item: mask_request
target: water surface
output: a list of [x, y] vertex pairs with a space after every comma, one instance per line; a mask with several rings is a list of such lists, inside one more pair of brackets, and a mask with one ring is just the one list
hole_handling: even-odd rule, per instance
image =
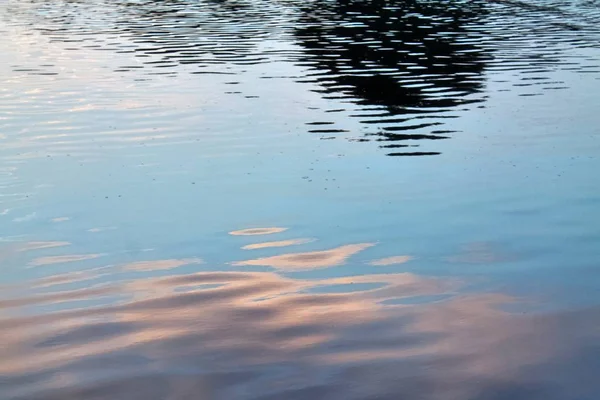
[[600, 278], [596, 270], [600, 252], [600, 192], [596, 175], [600, 168], [600, 4], [596, 1], [332, 1], [202, 1], [7, 0], [0, 5], [0, 203], [0, 399], [260, 399], [595, 400], [600, 392]]

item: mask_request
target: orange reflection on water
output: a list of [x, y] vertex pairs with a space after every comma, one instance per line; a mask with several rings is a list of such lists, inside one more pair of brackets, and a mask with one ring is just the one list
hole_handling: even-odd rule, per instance
[[[94, 357], [126, 349], [140, 348], [146, 344], [170, 347], [173, 354], [188, 355], [217, 351], [239, 352], [240, 361], [263, 363], [285, 358], [293, 353], [334, 339], [344, 328], [379, 320], [384, 317], [380, 301], [391, 296], [425, 294], [442, 290], [443, 285], [433, 279], [425, 279], [409, 274], [376, 275], [318, 280], [296, 280], [265, 272], [203, 272], [195, 274], [137, 280], [123, 285], [62, 291], [50, 294], [37, 295], [0, 303], [0, 309], [93, 298], [112, 293], [130, 293], [134, 298], [127, 303], [99, 308], [64, 311], [31, 317], [17, 317], [10, 320], [0, 320], [0, 326], [6, 346], [0, 353], [0, 372], [8, 374], [25, 373], [31, 369], [55, 369], [81, 358]], [[368, 282], [382, 283], [383, 287], [362, 292], [309, 294], [302, 291], [313, 287]], [[36, 343], [46, 343], [32, 352], [26, 349]], [[69, 343], [68, 347], [61, 348], [49, 343]], [[182, 292], [185, 287], [200, 288]], [[106, 332], [107, 323], [113, 328]]]
[[[525, 370], [578, 350], [581, 340], [593, 343], [599, 335], [589, 314], [537, 316], [514, 315], [500, 308], [515, 301], [513, 297], [492, 293], [458, 294], [464, 283], [409, 273], [372, 274], [316, 279], [298, 279], [274, 272], [214, 271], [154, 277], [130, 274], [122, 281], [111, 279], [112, 284], [91, 286], [84, 282], [112, 272], [165, 270], [203, 262], [198, 257], [135, 262], [57, 275], [36, 280], [27, 291], [0, 300], [0, 373], [8, 382], [29, 382], [26, 393], [19, 383], [3, 385], [3, 394], [30, 399], [94, 398], [96, 392], [107, 398], [128, 399], [140, 395], [140, 388], [150, 388], [144, 399], [174, 398], [200, 381], [212, 389], [209, 398], [235, 398], [235, 386], [251, 384], [247, 392], [257, 396], [274, 394], [278, 398], [292, 398], [294, 384], [282, 378], [272, 385], [273, 371], [283, 366], [290, 379], [304, 388], [317, 381], [340, 392], [339, 398], [377, 398], [393, 392], [402, 398], [455, 399], [475, 398], [490, 388], [518, 381]], [[324, 268], [346, 264], [351, 257], [375, 244], [357, 243], [320, 251], [286, 254], [231, 263], [238, 266], [258, 265], [274, 267], [284, 272]], [[380, 266], [400, 264], [413, 260], [407, 255], [375, 259], [368, 264]], [[45, 257], [36, 260], [72, 261], [98, 255]], [[359, 375], [362, 396], [344, 388]], [[32, 242], [32, 249], [54, 242]], [[580, 334], [571, 341], [569, 330]], [[65, 283], [80, 287], [65, 289]], [[44, 312], [35, 313], [36, 307], [43, 307]], [[94, 380], [100, 370], [103, 379]]]
[[243, 246], [242, 249], [246, 250], [250, 250], [266, 248], [277, 247], [284, 247], [293, 245], [297, 245], [309, 243], [315, 239], [289, 239], [291, 240], [273, 241], [254, 244]]
[[390, 257], [374, 260], [368, 263], [371, 265], [376, 266], [383, 266], [401, 264], [405, 263], [413, 259], [413, 257], [411, 256], [393, 256], [391, 257]]
[[19, 248], [19, 251], [27, 251], [41, 249], [58, 247], [67, 246], [71, 244], [69, 242], [61, 241], [46, 241], [42, 242], [28, 242], [23, 245]]
[[202, 264], [204, 260], [197, 258], [190, 258], [186, 259], [169, 259], [165, 260], [145, 261], [140, 261], [127, 264], [122, 267], [124, 270], [139, 271], [166, 270], [173, 269], [182, 266], [192, 264]]
[[[272, 377], [268, 371], [285, 364], [303, 386], [317, 379], [332, 387], [349, 381], [347, 374], [359, 374], [363, 392], [375, 397], [391, 389], [407, 398], [415, 398], [420, 392], [429, 399], [444, 398], [457, 399], [474, 398], [485, 388], [518, 380], [521, 367], [541, 365], [556, 356], [576, 349], [579, 341], [594, 338], [593, 320], [582, 315], [552, 315], [535, 317], [509, 314], [498, 307], [515, 301], [511, 297], [495, 294], [473, 294], [453, 297], [441, 302], [418, 304], [388, 304], [386, 300], [453, 293], [460, 283], [408, 274], [377, 274], [313, 280], [288, 278], [272, 272], [215, 272], [139, 279], [108, 287], [88, 288], [33, 296], [0, 303], [0, 313], [16, 307], [82, 299], [92, 299], [111, 293], [129, 295], [128, 300], [103, 306], [10, 317], [0, 314], [0, 373], [14, 382], [27, 378], [34, 399], [89, 398], [98, 387], [114, 398], [134, 398], [140, 392], [140, 382], [163, 390], [162, 399], [179, 392], [185, 387], [215, 370], [221, 371], [222, 379], [207, 378], [215, 398], [224, 397], [231, 385], [240, 384], [238, 372], [257, 373], [249, 378], [256, 396], [275, 390], [273, 386], [265, 387], [259, 383]], [[377, 287], [313, 293], [311, 289], [365, 284], [378, 283]], [[73, 379], [62, 385], [46, 380], [46, 376], [61, 376], [66, 373]], [[103, 371], [103, 379], [97, 383], [85, 379], [89, 374], [99, 370]], [[583, 334], [571, 341], [565, 333], [572, 325]], [[280, 398], [286, 398], [291, 384], [281, 386]]]
[[29, 263], [29, 266], [41, 266], [54, 264], [74, 262], [78, 261], [82, 261], [94, 259], [102, 256], [102, 254], [83, 254], [81, 255], [72, 255], [54, 256], [40, 257], [33, 260]]
[[357, 244], [345, 245], [330, 250], [285, 254], [269, 257], [243, 261], [233, 262], [232, 265], [239, 266], [266, 266], [293, 271], [324, 268], [343, 265], [349, 257], [374, 245], [374, 243], [361, 243]]
[[73, 271], [65, 273], [56, 274], [36, 280], [30, 284], [32, 288], [45, 288], [54, 286], [86, 281], [106, 275], [111, 271], [111, 267], [101, 267], [80, 271]]
[[229, 232], [230, 235], [239, 236], [243, 236], [266, 235], [280, 233], [285, 231], [289, 228], [275, 227], [271, 227], [267, 228], [253, 228], [234, 231]]
[[92, 233], [96, 233], [105, 231], [110, 230], [114, 230], [118, 228], [111, 226], [109, 227], [97, 227], [88, 229], [87, 231]]

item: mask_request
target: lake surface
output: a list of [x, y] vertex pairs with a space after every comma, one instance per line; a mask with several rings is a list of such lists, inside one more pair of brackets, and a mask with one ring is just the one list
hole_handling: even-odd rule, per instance
[[598, 400], [600, 388], [600, 2], [596, 0], [481, 1], [185, 0], [5, 0], [0, 3], [0, 389], [0, 400], [374, 399], [447, 400]]

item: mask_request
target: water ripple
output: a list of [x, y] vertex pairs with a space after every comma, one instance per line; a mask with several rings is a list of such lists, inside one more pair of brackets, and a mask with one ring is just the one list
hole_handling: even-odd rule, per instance
[[[4, 0], [0, 6], [0, 138], [0, 380], [1, 400], [126, 399], [266, 399], [589, 400], [598, 397], [600, 318], [594, 287], [597, 230], [593, 218], [599, 197], [594, 191], [595, 121], [585, 116], [573, 131], [588, 138], [580, 140], [555, 132], [590, 110], [590, 104], [553, 116], [575, 84], [599, 80], [600, 9], [598, 0], [406, 0], [162, 0]], [[471, 163], [461, 164], [447, 154], [488, 138], [484, 135], [461, 140], [486, 123], [502, 124], [529, 112], [528, 104], [537, 104], [527, 124], [543, 121], [542, 132], [532, 129], [488, 143], [491, 148], [526, 145], [510, 154], [491, 151]], [[538, 148], [534, 162], [524, 162], [541, 135], [555, 136]], [[315, 221], [330, 234], [320, 236], [308, 226]], [[488, 119], [488, 107], [511, 106]], [[349, 163], [339, 162], [346, 152], [359, 154]], [[539, 293], [560, 298], [554, 302], [537, 298]], [[594, 98], [578, 92], [577, 100]]]
[[[172, 77], [182, 73], [227, 75], [236, 76], [235, 84], [244, 86], [256, 78], [258, 65], [269, 64], [274, 72], [282, 62], [300, 67], [301, 74], [258, 73], [262, 79], [292, 79], [305, 84], [324, 98], [344, 107], [336, 118], [320, 121], [326, 128], [311, 128], [308, 132], [326, 138], [344, 136], [356, 141], [376, 141], [388, 155], [432, 155], [441, 153], [434, 144], [427, 144], [433, 149], [419, 150], [424, 141], [448, 138], [459, 133], [451, 129], [441, 135], [439, 127], [487, 98], [486, 88], [490, 82], [502, 83], [522, 96], [539, 96], [550, 90], [566, 88], [556, 72], [600, 73], [600, 63], [587, 50], [598, 50], [600, 18], [595, 2], [571, 2], [561, 1], [530, 3], [516, 0], [468, 1], [389, 2], [376, 0], [343, 2], [316, 0], [300, 3], [292, 1], [211, 1], [191, 2], [182, 0], [156, 3], [152, 1], [118, 2], [8, 2], [4, 16], [9, 28], [33, 26], [42, 39], [62, 46], [66, 58], [70, 51], [115, 53], [122, 64], [116, 65], [99, 55], [99, 68], [112, 68], [113, 73], [144, 75], [149, 79], [159, 76]], [[102, 136], [106, 145], [122, 140], [143, 141], [175, 141], [187, 138], [165, 128], [156, 133], [143, 125], [155, 127], [161, 118], [138, 118], [134, 121], [145, 121], [142, 125], [119, 130], [119, 137]], [[86, 125], [65, 121], [58, 126], [61, 136], [46, 129], [48, 135], [34, 137], [32, 141], [47, 140], [62, 152], [75, 152]], [[22, 76], [43, 74], [61, 79], [65, 72], [58, 69], [52, 59], [36, 65], [12, 65], [12, 71]], [[344, 128], [344, 117], [357, 116], [362, 126], [355, 131]], [[225, 91], [251, 100], [259, 97], [240, 91]], [[403, 147], [403, 151], [390, 151], [390, 146]], [[30, 42], [35, 38], [20, 36], [21, 41]], [[377, 108], [377, 115], [368, 115]]]

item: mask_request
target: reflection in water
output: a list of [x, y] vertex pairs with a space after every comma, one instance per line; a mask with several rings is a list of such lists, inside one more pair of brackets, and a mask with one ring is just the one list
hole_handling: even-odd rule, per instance
[[95, 233], [111, 230], [113, 230], [117, 228], [115, 227], [98, 227], [89, 229], [88, 228], [88, 232]]
[[241, 230], [233, 231], [228, 234], [238, 236], [243, 236], [250, 235], [248, 236], [259, 235], [266, 235], [284, 232], [288, 228], [273, 227], [268, 228], [254, 228]]
[[242, 247], [242, 249], [247, 250], [252, 250], [265, 248], [276, 247], [288, 247], [286, 246], [305, 244], [311, 242], [313, 239], [291, 239], [289, 240], [275, 241], [259, 243], [247, 245]]
[[86, 254], [82, 255], [74, 255], [54, 256], [42, 257], [34, 259], [29, 265], [32, 266], [41, 266], [53, 264], [57, 264], [71, 262], [89, 260], [100, 257], [102, 254]]
[[51, 241], [47, 241], [45, 242], [29, 242], [19, 247], [19, 251], [27, 251], [41, 249], [58, 247], [67, 246], [71, 244], [69, 242]]
[[[586, 73], [600, 73], [598, 61], [571, 54], [574, 48], [599, 48], [598, 10], [593, 2], [572, 4], [563, 2], [533, 4], [519, 1], [414, 1], [390, 2], [379, 0], [334, 1], [330, 0], [290, 1], [161, 1], [44, 2], [31, 0], [26, 2], [8, 2], [4, 16], [8, 26], [32, 26], [53, 44], [63, 44], [66, 52], [76, 50], [112, 52], [122, 57], [126, 65], [111, 66], [117, 74], [143, 74], [147, 80], [157, 76], [171, 77], [183, 73], [206, 75], [232, 75], [222, 90], [228, 93], [256, 99], [238, 88], [257, 79], [254, 67], [271, 63], [275, 72], [283, 62], [302, 68], [300, 75], [259, 73], [266, 83], [287, 79], [311, 83], [324, 98], [332, 100], [332, 108], [306, 123], [310, 131], [328, 139], [350, 131], [338, 123], [350, 117], [358, 118], [363, 128], [349, 139], [361, 142], [375, 140], [392, 156], [437, 155], [440, 149], [420, 149], [424, 140], [446, 139], [456, 132], [445, 124], [459, 116], [468, 104], [482, 102], [488, 97], [484, 92], [489, 81], [504, 83], [522, 96], [533, 96], [565, 87], [564, 82], [551, 78], [552, 72], [564, 70]], [[62, 72], [53, 63], [38, 65], [14, 65], [12, 70], [27, 75], [50, 74], [60, 76]], [[152, 135], [147, 138], [176, 139], [173, 131], [166, 136]], [[81, 105], [78, 112], [89, 112], [91, 105]]]
[[[535, 400], [561, 400], [566, 389], [586, 399], [599, 389], [596, 380], [580, 380], [580, 371], [597, 370], [600, 310], [560, 312], [537, 315], [513, 314], [502, 309], [518, 300], [501, 294], [456, 294], [465, 284], [456, 280], [427, 277], [404, 272], [302, 280], [271, 272], [207, 271], [157, 277], [148, 276], [148, 272], [202, 262], [197, 258], [133, 262], [119, 267], [103, 267], [51, 276], [32, 282], [30, 293], [6, 293], [0, 299], [0, 388], [7, 399], [49, 400], [71, 398], [100, 399], [137, 399], [196, 398], [199, 392], [203, 398], [270, 399], [306, 399], [315, 397], [337, 399], [389, 398]], [[327, 251], [287, 254], [237, 263], [233, 265], [269, 265], [284, 271], [323, 268], [344, 264], [353, 255], [374, 245], [365, 243], [341, 246]], [[89, 282], [120, 270], [135, 274], [126, 280], [111, 280], [110, 284], [94, 285]], [[410, 256], [395, 256], [371, 261], [370, 265], [391, 265], [409, 262]], [[81, 306], [82, 302], [97, 304], [93, 307]]]
[[36, 280], [32, 287], [36, 288], [46, 288], [54, 286], [77, 283], [91, 280], [107, 274], [110, 272], [111, 267], [100, 267], [79, 271], [75, 271], [53, 275], [42, 278]]
[[371, 261], [369, 265], [378, 266], [386, 266], [391, 265], [402, 264], [407, 262], [413, 259], [413, 257], [409, 256], [391, 256], [393, 257], [389, 257]]
[[201, 264], [204, 262], [198, 258], [191, 258], [189, 259], [175, 259], [155, 261], [140, 261], [131, 263], [122, 267], [126, 270], [137, 271], [144, 271], [163, 270], [167, 270], [177, 268], [181, 266], [192, 264]]
[[[503, 168], [488, 176], [508, 175], [495, 188], [504, 195], [481, 195], [488, 187], [485, 158], [467, 165], [465, 183], [481, 187], [458, 194], [445, 179], [462, 173], [462, 164], [436, 175], [441, 157], [424, 159], [404, 170], [362, 154], [349, 164], [336, 157], [339, 142], [312, 141], [312, 137], [348, 139], [382, 147], [387, 155], [432, 155], [441, 153], [456, 133], [452, 119], [481, 106], [499, 88], [522, 96], [545, 95], [568, 86], [560, 77], [598, 73], [599, 14], [597, 1], [499, 1], [175, 0], [55, 0], [0, 1], [0, 33], [9, 38], [0, 43], [0, 142], [0, 215], [2, 219], [0, 315], [0, 398], [10, 400], [254, 399], [596, 400], [598, 392], [600, 317], [596, 296], [584, 307], [561, 303], [564, 296], [534, 314], [515, 296], [537, 287], [564, 276], [526, 264], [516, 277], [495, 269], [490, 290], [447, 274], [459, 269], [480, 270], [475, 264], [514, 261], [517, 257], [490, 244], [530, 239], [540, 265], [553, 257], [586, 265], [586, 278], [565, 274], [570, 279], [589, 280], [593, 288], [596, 228], [579, 221], [570, 207], [590, 211], [599, 199], [587, 195], [595, 164], [582, 162], [572, 186], [536, 173], [542, 185], [584, 195], [563, 198], [549, 191], [549, 204], [526, 198], [528, 186], [504, 182], [516, 177]], [[246, 228], [268, 220], [303, 227], [318, 219], [334, 244], [289, 237], [287, 227], [241, 229], [224, 234], [240, 215]], [[302, 185], [308, 164], [327, 155], [328, 183], [344, 176], [352, 188], [322, 195]], [[547, 159], [558, 164], [570, 152], [594, 157], [590, 139], [577, 141], [564, 132], [539, 146], [561, 148]], [[497, 209], [522, 201], [535, 207], [540, 219], [521, 218], [533, 227], [521, 236]], [[455, 244], [475, 241], [459, 254], [439, 261]], [[410, 253], [382, 243], [404, 237]], [[280, 136], [285, 124], [271, 123], [281, 112], [291, 132]], [[526, 123], [546, 121], [547, 109], [529, 118]], [[375, 175], [359, 173], [368, 165], [380, 164]], [[340, 152], [366, 145], [341, 143]], [[415, 166], [415, 180], [399, 175]], [[527, 129], [508, 144], [529, 139]], [[559, 254], [552, 245], [574, 248]], [[309, 130], [307, 142], [293, 139]], [[516, 107], [529, 105], [524, 97]]]
[[[451, 293], [456, 283], [403, 273], [311, 280], [293, 279], [269, 272], [221, 272], [213, 271], [154, 278], [143, 278], [103, 288], [75, 289], [0, 302], [1, 313], [17, 307], [96, 298], [117, 292], [128, 296], [129, 300], [93, 308], [80, 308], [0, 319], [0, 366], [2, 393], [10, 399], [135, 399], [196, 398], [199, 392], [203, 398], [272, 399], [303, 399], [312, 398], [353, 399], [378, 398], [564, 400], [563, 387], [574, 388], [586, 400], [598, 387], [595, 380], [579, 380], [579, 373], [598, 368], [598, 310], [535, 316], [513, 315], [498, 308], [515, 300], [505, 296], [470, 294], [427, 305], [386, 305], [390, 299]], [[310, 288], [349, 288], [341, 291], [305, 293]], [[571, 386], [574, 382], [588, 382], [584, 385]], [[571, 357], [588, 352], [586, 357]]]
[[252, 265], [267, 266], [288, 271], [294, 271], [315, 269], [343, 265], [348, 258], [361, 251], [374, 245], [373, 243], [361, 243], [342, 246], [330, 250], [299, 253], [292, 253], [257, 259], [235, 262], [231, 265], [240, 266], [247, 266]]
[[[353, 114], [365, 124], [367, 137], [385, 143], [380, 146], [390, 150], [389, 156], [436, 155], [440, 152], [413, 150], [421, 140], [446, 139], [453, 132], [441, 126], [450, 118], [456, 118], [457, 107], [485, 100], [485, 80], [499, 73], [504, 75], [508, 71], [523, 72], [520, 81], [513, 86], [526, 91], [522, 95], [540, 94], [540, 90], [563, 88], [562, 82], [552, 81], [547, 75], [555, 69], [571, 69], [583, 72], [600, 72], [598, 64], [589, 65], [584, 59], [565, 61], [572, 47], [598, 47], [599, 37], [597, 8], [591, 3], [569, 10], [566, 2], [547, 7], [519, 1], [413, 1], [391, 2], [376, 0], [337, 1], [317, 0], [302, 6], [303, 16], [295, 31], [300, 44], [306, 49], [303, 62], [310, 67], [309, 79], [321, 85], [323, 96], [343, 99], [347, 103], [361, 106]], [[336, 133], [328, 127], [313, 132]]]
[[[491, 57], [470, 34], [467, 25], [480, 19], [488, 12], [481, 2], [416, 1], [394, 2], [360, 0], [347, 2], [325, 1], [313, 1], [303, 7], [304, 16], [296, 32], [299, 42], [307, 49], [303, 61], [312, 67], [309, 76], [322, 86], [324, 95], [347, 99], [348, 102], [364, 106], [364, 110], [356, 115], [371, 128], [368, 135], [376, 135], [376, 140], [399, 143], [383, 145], [391, 149], [410, 148], [413, 140], [428, 139], [446, 139], [449, 132], [436, 127], [446, 119], [455, 117], [447, 114], [448, 108], [482, 100], [482, 96], [471, 96], [482, 90], [484, 65]], [[391, 153], [389, 155], [421, 155], [425, 153], [408, 149]]]

